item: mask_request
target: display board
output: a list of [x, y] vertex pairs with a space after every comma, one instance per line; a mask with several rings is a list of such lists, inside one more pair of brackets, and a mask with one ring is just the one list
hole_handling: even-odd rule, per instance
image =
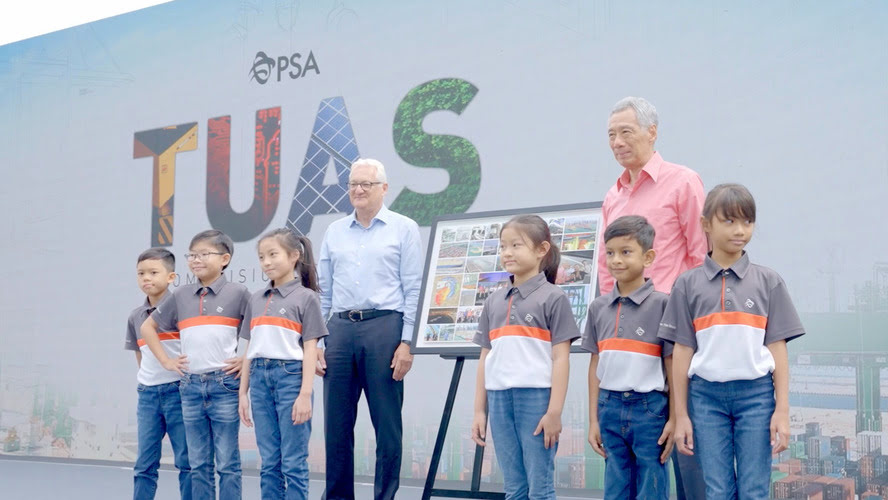
[[464, 355], [478, 354], [479, 348], [473, 341], [485, 300], [494, 292], [510, 285], [510, 274], [502, 268], [499, 253], [499, 232], [505, 222], [519, 214], [537, 214], [549, 224], [553, 244], [561, 250], [561, 257], [556, 282], [568, 296], [579, 328], [584, 329], [588, 305], [594, 297], [597, 283], [596, 263], [597, 253], [596, 243], [601, 219], [601, 202], [474, 213], [439, 217], [432, 223], [413, 342], [413, 352], [419, 354]]

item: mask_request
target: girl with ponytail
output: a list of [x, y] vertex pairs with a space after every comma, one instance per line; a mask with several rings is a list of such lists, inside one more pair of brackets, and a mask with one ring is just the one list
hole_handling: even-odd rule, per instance
[[312, 388], [317, 358], [316, 351], [318, 339], [328, 334], [322, 315], [318, 295], [319, 290], [311, 243], [308, 238], [283, 228], [270, 231], [261, 237], [258, 244], [259, 263], [270, 282], [266, 288], [253, 294], [241, 328], [241, 336], [247, 340], [247, 352], [242, 370], [238, 409], [242, 423], [251, 428], [255, 420], [255, 435], [261, 459], [260, 482], [262, 499], [308, 498], [309, 472], [307, 462], [312, 410]]
[[504, 269], [511, 274], [511, 286], [496, 291], [486, 299], [474, 341], [482, 347], [478, 367], [472, 437], [482, 447], [485, 443], [488, 415], [497, 458], [503, 471], [506, 498], [554, 499], [554, 459], [561, 430], [561, 414], [565, 399], [568, 379], [570, 343], [580, 336], [569, 300], [559, 287], [554, 284], [560, 260], [558, 248], [552, 244], [548, 225], [537, 215], [521, 215], [510, 220], [501, 228], [499, 258]]

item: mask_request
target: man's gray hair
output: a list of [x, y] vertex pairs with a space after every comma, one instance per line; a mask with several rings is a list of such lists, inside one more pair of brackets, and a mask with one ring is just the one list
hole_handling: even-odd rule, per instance
[[658, 125], [658, 115], [655, 107], [648, 101], [645, 98], [629, 96], [622, 99], [617, 102], [611, 111], [611, 115], [622, 111], [628, 109], [634, 110], [639, 126], [645, 128]]
[[387, 178], [385, 168], [383, 164], [379, 161], [374, 159], [364, 158], [360, 158], [351, 164], [350, 170], [352, 170], [356, 167], [361, 166], [367, 166], [375, 168], [376, 172], [376, 179], [378, 182], [387, 183]]

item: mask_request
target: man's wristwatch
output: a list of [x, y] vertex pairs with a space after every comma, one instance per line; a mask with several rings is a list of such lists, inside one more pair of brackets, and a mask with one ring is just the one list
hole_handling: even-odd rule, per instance
[[412, 340], [401, 340], [402, 345], [403, 344], [406, 344], [407, 346], [412, 347]]

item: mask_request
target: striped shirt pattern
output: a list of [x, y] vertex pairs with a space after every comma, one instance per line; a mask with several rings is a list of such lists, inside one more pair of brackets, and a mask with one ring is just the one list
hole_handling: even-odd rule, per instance
[[659, 331], [659, 336], [666, 340], [688, 346], [695, 350], [688, 373], [689, 377], [696, 375], [710, 382], [757, 379], [770, 373], [775, 369], [775, 362], [766, 345], [782, 340], [789, 341], [804, 334], [804, 329], [782, 278], [773, 270], [751, 263], [745, 251], [743, 256], [728, 269], [723, 269], [708, 256], [703, 265], [688, 271], [680, 276], [673, 289]]
[[487, 298], [479, 322], [479, 329], [474, 338], [475, 343], [490, 350], [485, 362], [485, 386], [487, 390], [502, 390], [514, 388], [550, 388], [553, 362], [552, 346], [562, 342], [571, 342], [580, 336], [569, 300], [560, 288], [548, 282], [542, 272], [520, 286], [500, 289]]
[[[127, 328], [124, 349], [141, 352], [142, 357], [137, 375], [137, 382], [146, 386], [152, 386], [179, 381], [180, 377], [177, 372], [166, 370], [148, 347], [141, 335], [140, 330], [142, 324], [155, 309], [146, 298], [145, 302], [130, 313], [127, 323]], [[178, 331], [161, 331], [158, 334], [161, 345], [168, 357], [175, 359], [181, 354], [180, 335]]]
[[229, 283], [223, 274], [208, 287], [201, 286], [200, 282], [180, 287], [165, 297], [152, 314], [159, 331], [172, 331], [176, 329], [180, 332], [182, 351], [188, 358], [188, 373], [200, 374], [220, 370], [225, 367], [225, 360], [236, 356], [239, 328], [251, 296], [243, 284]]
[[583, 348], [600, 356], [596, 373], [601, 389], [616, 391], [633, 391], [637, 392], [666, 391], [667, 387], [662, 358], [672, 354], [672, 344], [664, 341], [657, 336], [660, 322], [667, 304], [668, 295], [657, 291], [652, 280], [646, 280], [642, 286], [625, 297], [621, 297], [617, 286], [608, 294], [596, 298], [590, 306], [582, 343]]
[[327, 328], [322, 316], [318, 294], [312, 290], [304, 287], [297, 278], [278, 288], [272, 287], [271, 283], [265, 288], [253, 294], [241, 330], [241, 337], [250, 341], [247, 353], [248, 359], [263, 358], [285, 360], [303, 360], [303, 342], [328, 335]]

